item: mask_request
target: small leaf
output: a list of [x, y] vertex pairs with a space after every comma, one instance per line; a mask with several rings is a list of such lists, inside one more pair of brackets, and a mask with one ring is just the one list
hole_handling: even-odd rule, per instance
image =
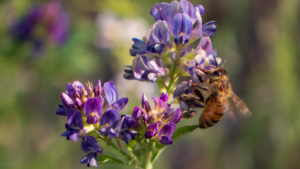
[[193, 60], [196, 55], [197, 55], [197, 51], [194, 50], [188, 53], [179, 59], [185, 58], [183, 59], [192, 60]]
[[103, 163], [108, 161], [118, 164], [124, 164], [124, 162], [116, 158], [112, 157], [108, 155], [100, 155], [98, 159], [98, 163]]
[[173, 136], [173, 141], [176, 141], [177, 140], [183, 136], [193, 131], [197, 128], [198, 128], [198, 125], [193, 125], [191, 126], [185, 126], [178, 128], [175, 132]]

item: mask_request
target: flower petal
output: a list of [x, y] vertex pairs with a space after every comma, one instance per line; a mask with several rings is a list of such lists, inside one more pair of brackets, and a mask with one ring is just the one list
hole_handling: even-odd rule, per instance
[[169, 101], [168, 100], [168, 93], [162, 93], [160, 97], [161, 100], [165, 102]]
[[171, 115], [166, 119], [166, 123], [170, 123], [177, 124], [180, 120], [182, 116], [182, 111], [179, 107], [176, 111], [173, 111]]
[[180, 4], [183, 10], [183, 12], [187, 14], [191, 19], [192, 23], [195, 23], [197, 19], [196, 14], [196, 10], [195, 8], [189, 1], [185, 0], [180, 0]]
[[131, 116], [127, 115], [122, 115], [121, 118], [119, 125], [118, 123], [117, 132], [117, 137], [118, 137], [121, 130], [126, 130], [132, 127], [133, 123], [133, 120]]
[[95, 96], [96, 97], [100, 96], [101, 98], [102, 93], [101, 80], [99, 79], [96, 84], [94, 88], [94, 92]]
[[63, 103], [66, 107], [70, 108], [74, 107], [74, 103], [75, 105], [74, 101], [70, 98], [70, 96], [65, 93], [61, 93], [61, 98]]
[[156, 123], [154, 123], [148, 126], [145, 132], [145, 138], [149, 139], [153, 137], [157, 134], [159, 127], [159, 125], [157, 121]]
[[175, 129], [175, 124], [171, 123], [168, 123], [164, 125], [161, 129], [158, 136], [162, 136], [163, 135], [167, 136], [172, 137], [173, 133], [174, 135]]
[[158, 98], [154, 97], [152, 97], [153, 102], [154, 100], [155, 106], [155, 110], [159, 113], [163, 112], [167, 107], [167, 103], [164, 101]]
[[211, 36], [216, 32], [217, 26], [215, 21], [213, 21], [205, 23], [202, 27], [202, 32], [203, 30], [202, 36]]
[[136, 106], [133, 111], [132, 113], [132, 117], [134, 128], [136, 128], [141, 115], [142, 111], [139, 107]]
[[153, 40], [157, 43], [164, 43], [168, 45], [170, 45], [170, 30], [168, 26], [167, 22], [159, 20], [157, 21], [156, 21], [153, 28], [152, 35]]
[[113, 109], [108, 109], [108, 111], [107, 109], [101, 118], [100, 121], [100, 127], [106, 125], [108, 127], [110, 127], [115, 128], [118, 122], [119, 118], [119, 116], [117, 110]]
[[95, 138], [92, 136], [85, 136], [83, 137], [82, 138], [81, 147], [84, 152], [89, 153], [87, 152], [92, 151], [102, 153], [102, 151], [100, 147], [98, 142], [97, 142], [96, 138]]
[[160, 138], [159, 136], [159, 141], [161, 144], [168, 145], [172, 144], [173, 142], [172, 138], [167, 136], [161, 136]]
[[203, 5], [199, 4], [200, 5], [197, 4], [195, 5], [194, 5], [197, 10], [197, 7], [199, 11], [201, 16], [203, 16], [204, 12], [205, 14], [205, 9]]
[[146, 53], [145, 48], [146, 48], [145, 46], [145, 42], [136, 38], [131, 39], [135, 42], [134, 43], [132, 46], [132, 49], [130, 49], [130, 55], [132, 56], [136, 56], [138, 54], [144, 54]]
[[185, 44], [188, 42], [193, 30], [193, 25], [191, 19], [187, 14], [183, 13], [179, 13], [174, 16], [172, 26], [172, 33], [174, 38], [174, 42], [178, 45], [181, 44]]
[[99, 116], [98, 117], [99, 119], [102, 114], [102, 102], [99, 97], [95, 97], [93, 98], [89, 98], [86, 102], [84, 108], [84, 112], [85, 116], [88, 116], [93, 113]]
[[157, 4], [153, 6], [150, 12], [150, 13], [153, 17], [155, 20], [156, 21], [160, 20], [165, 21], [166, 21], [170, 26], [172, 21], [171, 18], [171, 5], [168, 3], [157, 3]]
[[143, 109], [147, 112], [149, 112], [151, 108], [147, 98], [145, 94], [142, 94], [142, 99], [141, 104]]
[[121, 138], [127, 145], [129, 142], [129, 141], [134, 139], [134, 138], [138, 133], [138, 132], [131, 130], [125, 130], [121, 132]]
[[126, 97], [124, 98], [122, 98], [118, 100], [111, 105], [111, 107], [115, 109], [119, 112], [121, 110], [126, 106], [128, 102], [128, 98]]
[[118, 95], [115, 85], [113, 81], [109, 81], [111, 82], [107, 82], [105, 83], [103, 89], [104, 87], [104, 91], [107, 102], [108, 100], [109, 105], [110, 105], [118, 100]]
[[205, 51], [206, 55], [207, 56], [208, 56], [213, 53], [213, 49], [211, 39], [208, 37], [201, 37], [201, 39], [198, 45], [196, 50], [204, 49], [203, 50]]

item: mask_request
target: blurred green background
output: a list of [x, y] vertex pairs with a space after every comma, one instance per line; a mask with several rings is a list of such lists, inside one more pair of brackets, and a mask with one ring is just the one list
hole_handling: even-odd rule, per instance
[[[95, 83], [99, 78], [102, 82], [114, 80], [121, 97], [129, 97], [129, 104], [121, 113], [132, 113], [133, 107], [139, 105], [142, 93], [146, 93], [147, 97], [158, 96], [158, 91], [155, 84], [133, 81], [127, 81], [122, 78], [122, 71], [124, 66], [131, 64], [132, 58], [129, 54], [129, 49], [132, 44], [131, 37], [141, 38], [145, 35], [148, 27], [155, 22], [149, 12], [154, 4], [163, 1], [155, 0], [61, 0], [64, 10], [70, 15], [70, 29], [68, 41], [62, 46], [57, 47], [51, 43], [47, 44], [44, 52], [37, 57], [32, 56], [32, 47], [29, 42], [21, 43], [16, 43], [9, 32], [10, 28], [9, 23], [12, 17], [24, 16], [30, 7], [38, 1], [1, 0], [0, 5], [1, 21], [0, 32], [0, 168], [45, 169], [61, 168], [68, 169], [86, 168], [86, 165], [78, 163], [85, 154], [81, 149], [79, 142], [68, 141], [59, 135], [65, 131], [64, 126], [67, 118], [55, 115], [55, 111], [60, 101], [60, 93], [64, 91], [66, 84], [76, 80], [83, 82], [89, 80]], [[252, 116], [248, 118], [238, 118], [238, 122], [234, 122], [229, 118], [225, 118], [214, 127], [204, 130], [197, 130], [169, 146], [165, 150], [154, 164], [154, 168], [177, 169], [185, 168], [222, 169], [250, 169], [254, 168], [289, 169], [299, 168], [300, 162], [300, 54], [300, 0], [294, 0], [198, 0], [190, 0], [194, 4], [203, 4], [206, 10], [202, 21], [216, 20], [218, 25], [217, 33], [211, 37], [214, 46], [220, 57], [227, 60], [225, 66], [228, 70], [235, 93], [241, 97], [250, 108]], [[190, 120], [182, 120], [178, 125], [197, 124], [200, 109], [195, 118]], [[120, 168], [112, 165], [103, 165], [98, 168]]]

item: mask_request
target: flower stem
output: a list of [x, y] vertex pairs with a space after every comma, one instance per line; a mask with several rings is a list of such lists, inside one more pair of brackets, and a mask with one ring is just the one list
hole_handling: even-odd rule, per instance
[[167, 92], [170, 97], [171, 90], [172, 92], [173, 84], [176, 82], [177, 78], [175, 76], [176, 71], [177, 67], [178, 60], [180, 51], [180, 47], [177, 47], [176, 53], [176, 57], [173, 64], [171, 76], [168, 87], [167, 88]]

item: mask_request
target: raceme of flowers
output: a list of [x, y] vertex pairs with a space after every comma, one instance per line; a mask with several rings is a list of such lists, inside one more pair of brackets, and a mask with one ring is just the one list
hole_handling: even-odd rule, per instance
[[[187, 0], [174, 1], [169, 3], [159, 3], [154, 5], [150, 12], [154, 19], [154, 24], [150, 27], [142, 40], [134, 38], [132, 48], [128, 51], [133, 58], [132, 65], [126, 66], [123, 77], [129, 80], [135, 80], [156, 83], [161, 93], [160, 97], [151, 97], [155, 105], [151, 107], [146, 95], [142, 94], [141, 102], [137, 104], [133, 111], [119, 116], [119, 112], [125, 107], [128, 102], [128, 98], [118, 98], [118, 94], [115, 86], [113, 82], [105, 82], [102, 88], [100, 80], [94, 86], [89, 82], [86, 83], [86, 87], [79, 81], [67, 84], [66, 91], [61, 94], [61, 103], [55, 114], [67, 117], [66, 131], [61, 135], [70, 140], [76, 141], [81, 138], [81, 149], [88, 154], [81, 161], [81, 163], [86, 163], [88, 167], [108, 162], [145, 168], [152, 168], [152, 164], [166, 146], [171, 144], [183, 135], [193, 131], [199, 125], [185, 126], [176, 129], [176, 124], [183, 118], [192, 118], [197, 112], [196, 108], [204, 108], [204, 99], [200, 91], [195, 89], [195, 85], [203, 83], [203, 71], [207, 71], [217, 67], [221, 61], [213, 47], [210, 37], [216, 32], [216, 22], [213, 21], [202, 24], [202, 17], [205, 13], [205, 8], [201, 5], [193, 5]], [[120, 153], [123, 158], [113, 157], [105, 153], [106, 150], [111, 148]], [[184, 81], [176, 86], [176, 83], [180, 76], [191, 76], [190, 81]], [[190, 44], [201, 38], [195, 49], [192, 48]], [[172, 108], [172, 103], [179, 103], [181, 107], [176, 109]], [[173, 95], [174, 101], [168, 97]], [[120, 144], [119, 140], [122, 140], [124, 144]], [[114, 145], [118, 142], [118, 146]]]
[[24, 16], [19, 18], [14, 18], [11, 22], [10, 31], [11, 35], [18, 41], [23, 42], [27, 41], [33, 44], [33, 54], [40, 55], [43, 51], [46, 45], [45, 42], [47, 41], [51, 41], [60, 46], [64, 44], [67, 40], [69, 35], [69, 15], [64, 11], [60, 2], [58, 1], [49, 1], [51, 2], [37, 4], [33, 5], [27, 12]]

